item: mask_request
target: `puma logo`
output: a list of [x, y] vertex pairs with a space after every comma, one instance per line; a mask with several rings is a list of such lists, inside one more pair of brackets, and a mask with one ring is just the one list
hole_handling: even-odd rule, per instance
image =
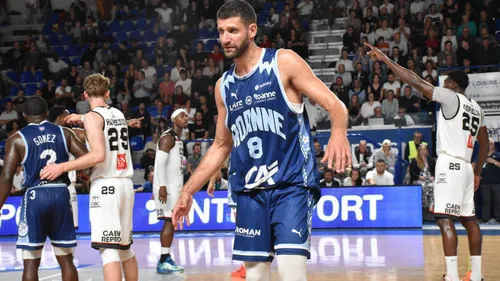
[[292, 229], [292, 233], [297, 233], [295, 234], [299, 235], [300, 238], [302, 238], [302, 233], [301, 235], [302, 229], [300, 229], [300, 231], [295, 230], [297, 229]]
[[235, 97], [233, 98], [238, 99], [237, 94], [238, 90], [237, 89], [235, 93], [231, 93], [231, 97]]

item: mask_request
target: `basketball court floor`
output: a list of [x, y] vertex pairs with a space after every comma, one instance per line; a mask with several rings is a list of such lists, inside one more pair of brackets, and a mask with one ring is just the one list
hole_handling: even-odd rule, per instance
[[[313, 230], [311, 259], [308, 264], [308, 281], [340, 280], [347, 281], [394, 281], [398, 280], [411, 281], [440, 281], [445, 268], [439, 232], [435, 226], [428, 226], [421, 230]], [[178, 234], [174, 242], [172, 254], [177, 263], [185, 267], [185, 273], [173, 275], [157, 275], [155, 269], [160, 252], [160, 244], [158, 235], [135, 234], [133, 248], [136, 253], [140, 269], [139, 281], [171, 280], [216, 281], [243, 280], [230, 277], [230, 272], [240, 266], [240, 262], [231, 261], [231, 253], [233, 238], [233, 232], [192, 232]], [[74, 260], [79, 272], [79, 280], [88, 281], [103, 280], [100, 257], [96, 250], [91, 249], [88, 236], [80, 236]], [[484, 235], [483, 242], [483, 276], [486, 281], [500, 280], [500, 270], [498, 254], [500, 250], [500, 228], [492, 226], [482, 226]], [[22, 272], [22, 261], [20, 252], [15, 249], [15, 237], [0, 238], [0, 280], [21, 280]], [[43, 253], [39, 280], [52, 281], [61, 280], [56, 260], [53, 256], [52, 248], [48, 242]], [[459, 240], [459, 274], [465, 273], [469, 268], [468, 247], [466, 237], [461, 229]], [[273, 280], [279, 280], [276, 266], [273, 264]]]

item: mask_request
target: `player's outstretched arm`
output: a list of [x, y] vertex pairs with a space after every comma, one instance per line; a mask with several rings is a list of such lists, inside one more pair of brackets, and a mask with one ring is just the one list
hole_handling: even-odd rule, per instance
[[81, 157], [82, 156], [88, 152], [87, 148], [81, 140], [77, 136], [75, 132], [75, 131], [79, 132], [83, 132], [85, 135], [85, 131], [81, 129], [75, 129], [63, 128], [69, 152], [70, 152], [77, 158]]
[[19, 134], [15, 134], [9, 138], [6, 143], [5, 150], [6, 153], [4, 159], [4, 163], [1, 175], [0, 176], [0, 209], [1, 209], [7, 198], [12, 188], [13, 178], [15, 174], [19, 164], [21, 163], [21, 158], [18, 150], [16, 146], [24, 145]]
[[327, 162], [329, 169], [335, 168], [339, 173], [344, 172], [345, 168], [351, 166], [351, 160], [350, 145], [347, 138], [348, 112], [345, 106], [331, 90], [318, 78], [315, 75], [307, 63], [299, 56], [295, 52], [288, 50], [280, 50], [278, 57], [278, 64], [282, 81], [290, 81], [291, 85], [323, 107], [329, 114], [331, 122], [331, 136], [324, 157], [321, 162], [323, 163]]
[[379, 49], [367, 43], [364, 44], [373, 50], [369, 52], [370, 56], [382, 61], [391, 69], [393, 73], [397, 76], [403, 81], [407, 83], [425, 96], [427, 99], [432, 100], [434, 86], [429, 83], [423, 79], [417, 74], [412, 71], [401, 66], [392, 60], [388, 57]]
[[84, 121], [84, 125], [87, 137], [90, 147], [90, 151], [86, 154], [72, 161], [56, 164], [47, 165], [41, 172], [40, 177], [41, 179], [54, 180], [60, 176], [63, 173], [75, 170], [81, 170], [92, 167], [104, 161], [106, 156], [103, 130], [104, 122], [103, 118], [97, 113], [91, 111], [85, 115]]
[[474, 168], [475, 180], [474, 178], [475, 187], [476, 191], [479, 186], [480, 181], [480, 177], [482, 170], [483, 166], [485, 162], [488, 157], [489, 147], [489, 138], [486, 126], [481, 126], [479, 130], [477, 139], [478, 139], [479, 144], [479, 148], [478, 155], [475, 167]]
[[158, 194], [160, 202], [166, 203], [167, 199], [166, 183], [167, 181], [167, 163], [169, 155], [168, 154], [175, 145], [175, 139], [170, 135], [163, 135], [158, 141], [158, 148], [156, 152], [155, 161], [155, 173], [157, 174], [157, 178], [159, 182], [160, 189]]
[[189, 226], [190, 223], [188, 217], [189, 212], [191, 208], [193, 195], [202, 188], [221, 166], [227, 158], [232, 148], [232, 136], [225, 123], [226, 114], [227, 114], [225, 106], [220, 93], [220, 78], [215, 87], [215, 96], [218, 112], [218, 116], [216, 130], [216, 135], [213, 143], [204, 156], [200, 164], [184, 186], [180, 197], [177, 202], [172, 214], [172, 221], [176, 230], [178, 223], [182, 231], [184, 218]]

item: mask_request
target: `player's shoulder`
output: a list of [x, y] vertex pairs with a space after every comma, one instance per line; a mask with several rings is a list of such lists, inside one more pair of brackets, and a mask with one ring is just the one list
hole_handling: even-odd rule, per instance
[[458, 94], [450, 89], [443, 87], [441, 87], [437, 86], [439, 87], [434, 87], [433, 94], [436, 95], [436, 94], [439, 95], [447, 94], [452, 95], [458, 95]]

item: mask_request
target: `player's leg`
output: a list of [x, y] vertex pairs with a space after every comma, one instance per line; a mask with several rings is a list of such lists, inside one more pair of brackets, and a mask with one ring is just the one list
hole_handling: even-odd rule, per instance
[[167, 190], [168, 195], [167, 200], [164, 204], [159, 200], [158, 191], [159, 190], [155, 190], [155, 201], [157, 216], [158, 219], [164, 221], [162, 229], [160, 234], [161, 250], [161, 255], [159, 260], [157, 264], [157, 273], [164, 274], [168, 274], [176, 272], [183, 272], [184, 268], [178, 266], [172, 258], [170, 254], [170, 249], [173, 241], [174, 235], [174, 228], [171, 217], [172, 211], [179, 197], [179, 193], [175, 191], [171, 190]]
[[250, 192], [239, 194], [237, 198], [236, 226], [233, 250], [233, 260], [244, 261], [246, 270], [246, 279], [249, 281], [271, 280], [271, 263], [274, 257], [273, 248], [270, 214], [270, 199], [272, 190], [254, 190]]
[[42, 249], [45, 242], [48, 230], [47, 224], [44, 219], [50, 204], [50, 200], [41, 189], [29, 188], [24, 195], [21, 204], [21, 209], [20, 220], [18, 226], [18, 233], [17, 248], [22, 250], [22, 255], [24, 267], [22, 281], [31, 281], [38, 280], [38, 269], [40, 264]]
[[481, 269], [481, 265], [482, 237], [480, 229], [475, 216], [474, 195], [474, 187], [472, 167], [469, 165], [464, 168], [464, 173], [470, 176], [463, 178], [465, 188], [464, 199], [461, 210], [461, 223], [467, 231], [469, 246], [471, 266], [470, 281], [481, 281], [482, 276]]
[[312, 216], [313, 197], [307, 189], [292, 186], [285, 189], [278, 189], [273, 192], [271, 212], [272, 214], [271, 222], [274, 227], [275, 246], [281, 280], [292, 281], [304, 281], [307, 279], [306, 274], [306, 266], [307, 260], [310, 256], [310, 243]]
[[90, 196], [89, 216], [91, 227], [91, 242], [92, 248], [99, 250], [103, 265], [104, 281], [122, 281], [122, 271], [119, 250], [121, 242], [121, 229], [119, 197], [123, 194], [120, 189], [119, 182], [108, 179], [96, 179], [91, 182]]
[[69, 190], [65, 187], [59, 187], [57, 188], [47, 188], [47, 192], [50, 192], [54, 199], [54, 206], [53, 211], [50, 217], [51, 219], [50, 225], [51, 225], [48, 235], [54, 248], [54, 253], [61, 269], [62, 275], [62, 279], [65, 281], [71, 281], [78, 280], [78, 274], [75, 266], [73, 262], [73, 250], [77, 244], [70, 198], [71, 198]]
[[[242, 264], [238, 269], [231, 272], [231, 277], [238, 278], [246, 278], [246, 272], [245, 263], [242, 263]], [[229, 198], [228, 205], [230, 207], [231, 211], [232, 218], [236, 219], [236, 198], [233, 192], [233, 195]]]
[[434, 189], [434, 214], [441, 232], [447, 270], [448, 280], [455, 281], [459, 281], [458, 272], [457, 252], [458, 242], [454, 221], [460, 218], [462, 205], [464, 196], [463, 188], [458, 188], [464, 185], [463, 180], [464, 166], [464, 162], [446, 155], [440, 155], [436, 164], [436, 179]]
[[126, 281], [138, 281], [138, 266], [136, 258], [131, 246], [133, 242], [133, 210], [135, 198], [135, 195], [133, 187], [133, 183], [131, 179], [121, 179], [122, 183], [121, 187], [124, 193], [123, 196], [122, 207], [120, 215], [121, 221], [121, 243], [122, 249], [119, 253]]

